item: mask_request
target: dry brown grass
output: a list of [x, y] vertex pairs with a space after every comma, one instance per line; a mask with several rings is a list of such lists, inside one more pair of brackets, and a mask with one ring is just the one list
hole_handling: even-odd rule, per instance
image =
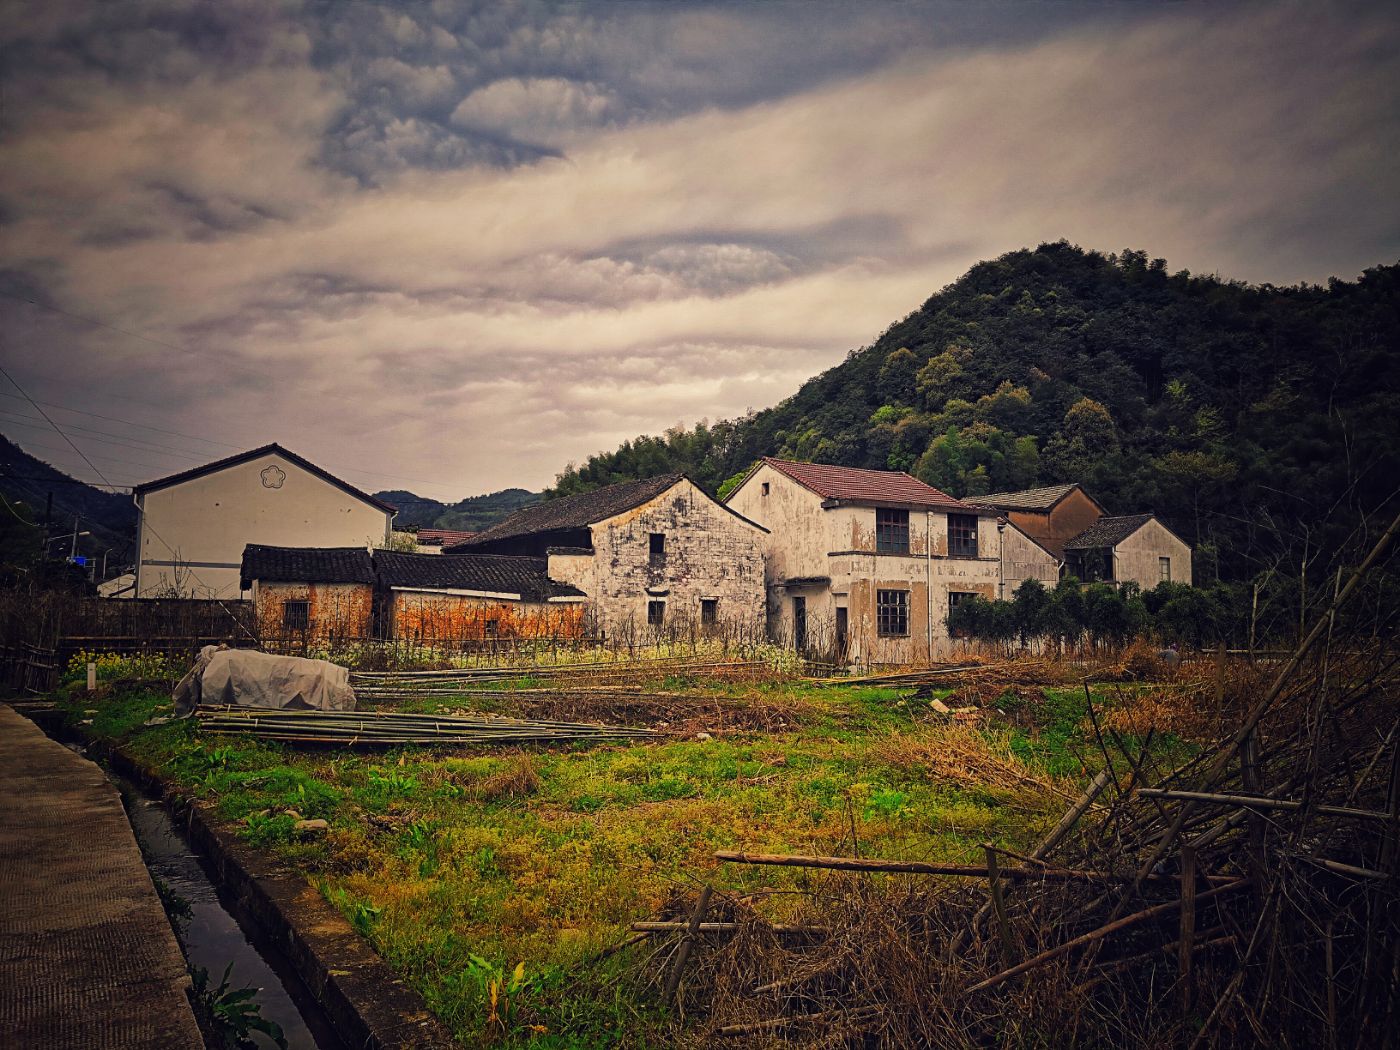
[[1008, 752], [1006, 734], [953, 723], [936, 736], [913, 737], [898, 733], [875, 745], [872, 751], [876, 757], [899, 769], [921, 773], [931, 780], [961, 785], [976, 784], [1016, 791], [1031, 787], [1063, 794], [1069, 789], [1043, 774], [1033, 774], [1028, 766]]
[[520, 798], [534, 794], [539, 788], [541, 780], [535, 758], [527, 753], [520, 753], [506, 758], [506, 768], [481, 780], [474, 785], [471, 792], [474, 798], [481, 801], [493, 801], [510, 798]]

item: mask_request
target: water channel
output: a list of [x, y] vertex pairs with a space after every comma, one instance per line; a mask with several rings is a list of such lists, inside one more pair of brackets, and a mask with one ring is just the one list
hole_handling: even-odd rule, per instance
[[[282, 1029], [289, 1050], [345, 1050], [284, 956], [237, 919], [237, 904], [220, 893], [162, 803], [147, 798], [135, 786], [108, 770], [108, 774], [120, 789], [128, 816], [152, 876], [189, 904], [190, 916], [174, 924], [189, 964], [206, 969], [215, 987], [232, 961], [231, 988], [251, 986], [261, 989], [255, 999], [264, 1018], [276, 1022]], [[259, 1050], [275, 1050], [276, 1044], [265, 1034], [253, 1032], [250, 1037]]]

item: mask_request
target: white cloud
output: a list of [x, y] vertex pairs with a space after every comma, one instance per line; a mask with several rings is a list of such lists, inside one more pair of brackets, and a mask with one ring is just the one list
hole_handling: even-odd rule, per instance
[[526, 78], [514, 77], [495, 81], [472, 92], [461, 101], [451, 115], [451, 122], [461, 128], [503, 135], [524, 142], [542, 145], [556, 144], [577, 130], [606, 123], [614, 106], [612, 95], [595, 85], [561, 78]]

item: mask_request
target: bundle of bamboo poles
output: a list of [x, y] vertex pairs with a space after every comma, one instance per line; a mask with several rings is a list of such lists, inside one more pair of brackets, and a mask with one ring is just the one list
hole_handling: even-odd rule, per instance
[[824, 1046], [1112, 1045], [1129, 1047], [1344, 1046], [1392, 1045], [1400, 1023], [1400, 651], [1396, 608], [1374, 587], [1363, 628], [1341, 634], [1342, 613], [1400, 531], [1398, 515], [1321, 617], [1282, 668], [1237, 664], [1204, 699], [1230, 715], [1229, 730], [1176, 769], [1164, 770], [1146, 739], [1129, 740], [1103, 727], [1086, 684], [1093, 741], [1104, 768], [1046, 838], [1025, 855], [985, 844], [979, 862], [955, 864], [853, 857], [721, 852], [725, 864], [790, 866], [832, 873], [809, 877], [810, 899], [783, 915], [784, 927], [817, 931], [798, 944], [760, 916], [753, 894], [704, 892], [692, 909], [636, 936], [678, 932], [668, 990], [680, 987], [679, 970], [691, 962], [691, 1008], [708, 1012], [708, 1036], [761, 1040], [780, 1034], [799, 1044], [810, 1034]]
[[199, 708], [196, 712], [200, 729], [207, 733], [248, 735], [263, 740], [291, 743], [351, 746], [383, 746], [403, 744], [456, 745], [495, 745], [533, 743], [607, 742], [654, 738], [653, 730], [560, 721], [524, 720], [491, 716], [451, 716], [389, 712], [348, 712], [262, 709], [223, 706]]

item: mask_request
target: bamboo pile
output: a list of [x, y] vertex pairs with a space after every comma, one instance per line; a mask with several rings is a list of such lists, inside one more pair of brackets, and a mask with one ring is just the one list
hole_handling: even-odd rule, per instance
[[368, 699], [401, 699], [428, 696], [453, 696], [494, 684], [525, 679], [565, 684], [570, 690], [602, 686], [640, 689], [635, 682], [668, 677], [745, 678], [768, 674], [771, 668], [761, 660], [717, 661], [664, 660], [616, 662], [612, 661], [548, 665], [511, 665], [408, 672], [351, 672], [351, 682], [358, 696]]
[[[1392, 1046], [1400, 1019], [1400, 650], [1392, 621], [1366, 638], [1334, 636], [1339, 614], [1397, 534], [1398, 516], [1283, 667], [1218, 664], [1214, 703], [1230, 716], [1230, 730], [1178, 769], [1160, 770], [1147, 739], [1128, 740], [1103, 725], [1090, 700], [1090, 719], [1104, 768], [1046, 837], [1025, 856], [986, 843], [968, 863], [726, 852], [715, 855], [723, 865], [781, 865], [807, 869], [806, 900], [784, 918], [784, 927], [826, 932], [797, 944], [761, 915], [752, 895], [705, 892], [677, 931], [681, 943], [700, 942], [704, 951], [672, 954], [667, 986], [682, 1004], [705, 1014], [705, 1036], [714, 1041], [833, 1046], [1105, 1045], [1135, 1047]], [[689, 991], [678, 972], [689, 961]]]
[[220, 706], [198, 708], [196, 714], [201, 732], [228, 735], [247, 735], [264, 741], [341, 746], [389, 746], [405, 744], [456, 746], [606, 742], [652, 739], [657, 735], [648, 729], [558, 721], [516, 719], [493, 716], [452, 716], [387, 712], [344, 712], [264, 709]]

